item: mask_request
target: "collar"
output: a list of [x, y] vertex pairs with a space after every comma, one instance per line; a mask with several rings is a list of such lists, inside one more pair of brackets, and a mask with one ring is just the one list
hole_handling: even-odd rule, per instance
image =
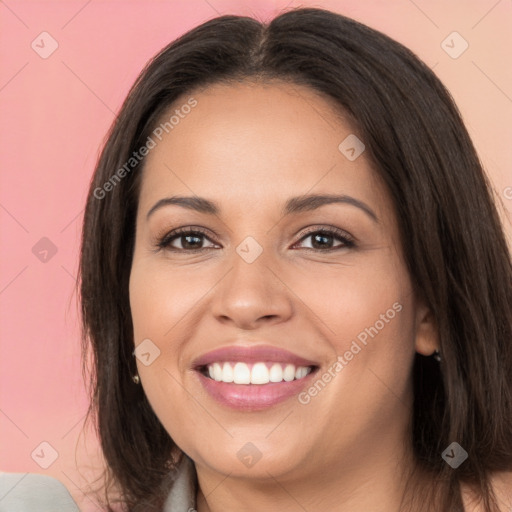
[[171, 490], [165, 502], [163, 512], [190, 512], [196, 510], [197, 478], [195, 467], [193, 461], [184, 453], [181, 461], [174, 477], [174, 482]]

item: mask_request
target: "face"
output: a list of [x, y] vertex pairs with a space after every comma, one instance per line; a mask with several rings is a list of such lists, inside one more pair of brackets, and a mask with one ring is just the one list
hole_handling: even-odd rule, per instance
[[415, 297], [401, 251], [396, 220], [390, 198], [369, 161], [350, 123], [334, 111], [333, 103], [304, 87], [277, 82], [262, 84], [215, 85], [179, 100], [172, 108], [181, 114], [168, 132], [160, 130], [147, 157], [141, 184], [136, 227], [136, 241], [130, 280], [130, 300], [138, 367], [143, 388], [158, 418], [179, 447], [195, 461], [198, 470], [257, 478], [321, 478], [327, 469], [352, 471], [363, 460], [382, 461], [399, 453], [407, 432], [412, 394], [410, 374], [414, 352], [430, 353], [433, 349], [426, 310]]

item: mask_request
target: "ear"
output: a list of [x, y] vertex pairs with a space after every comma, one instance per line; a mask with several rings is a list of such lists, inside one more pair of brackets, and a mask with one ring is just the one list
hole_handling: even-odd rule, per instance
[[431, 311], [421, 299], [417, 302], [416, 317], [415, 349], [419, 353], [425, 356], [431, 356], [435, 351], [439, 349], [439, 338], [437, 326], [435, 319]]

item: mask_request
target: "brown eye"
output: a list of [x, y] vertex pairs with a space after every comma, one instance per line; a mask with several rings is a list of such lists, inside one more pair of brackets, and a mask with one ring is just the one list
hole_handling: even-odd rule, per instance
[[317, 229], [308, 233], [302, 237], [300, 241], [311, 239], [310, 246], [305, 248], [307, 249], [324, 252], [346, 248], [354, 247], [355, 245], [352, 237], [345, 232], [341, 230], [333, 228], [327, 229], [325, 228], [321, 229]]
[[[186, 229], [181, 229], [172, 231], [161, 239], [157, 244], [159, 248], [163, 248], [174, 251], [188, 251], [188, 252], [206, 249], [212, 247], [203, 247], [204, 240], [210, 240], [202, 231]], [[213, 242], [210, 241], [214, 245]]]
[[[189, 252], [205, 250], [216, 247], [216, 244], [200, 229], [180, 228], [172, 231], [163, 237], [157, 244], [159, 248], [177, 252]], [[342, 230], [335, 228], [316, 228], [303, 235], [299, 242], [311, 239], [310, 245], [302, 248], [313, 251], [322, 252], [326, 252], [338, 250], [355, 246], [354, 240], [349, 234]], [[209, 241], [211, 245], [205, 246], [205, 241]]]

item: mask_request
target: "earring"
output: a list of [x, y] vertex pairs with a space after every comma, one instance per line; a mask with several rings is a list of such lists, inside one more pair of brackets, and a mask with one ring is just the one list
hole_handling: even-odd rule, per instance
[[439, 362], [441, 362], [442, 359], [440, 354], [439, 350], [436, 349], [433, 355], [434, 359]]
[[[132, 379], [134, 383], [138, 385], [140, 382], [140, 378], [137, 372], [136, 374], [132, 376]], [[132, 356], [135, 356], [136, 350], [134, 349], [132, 353]]]

